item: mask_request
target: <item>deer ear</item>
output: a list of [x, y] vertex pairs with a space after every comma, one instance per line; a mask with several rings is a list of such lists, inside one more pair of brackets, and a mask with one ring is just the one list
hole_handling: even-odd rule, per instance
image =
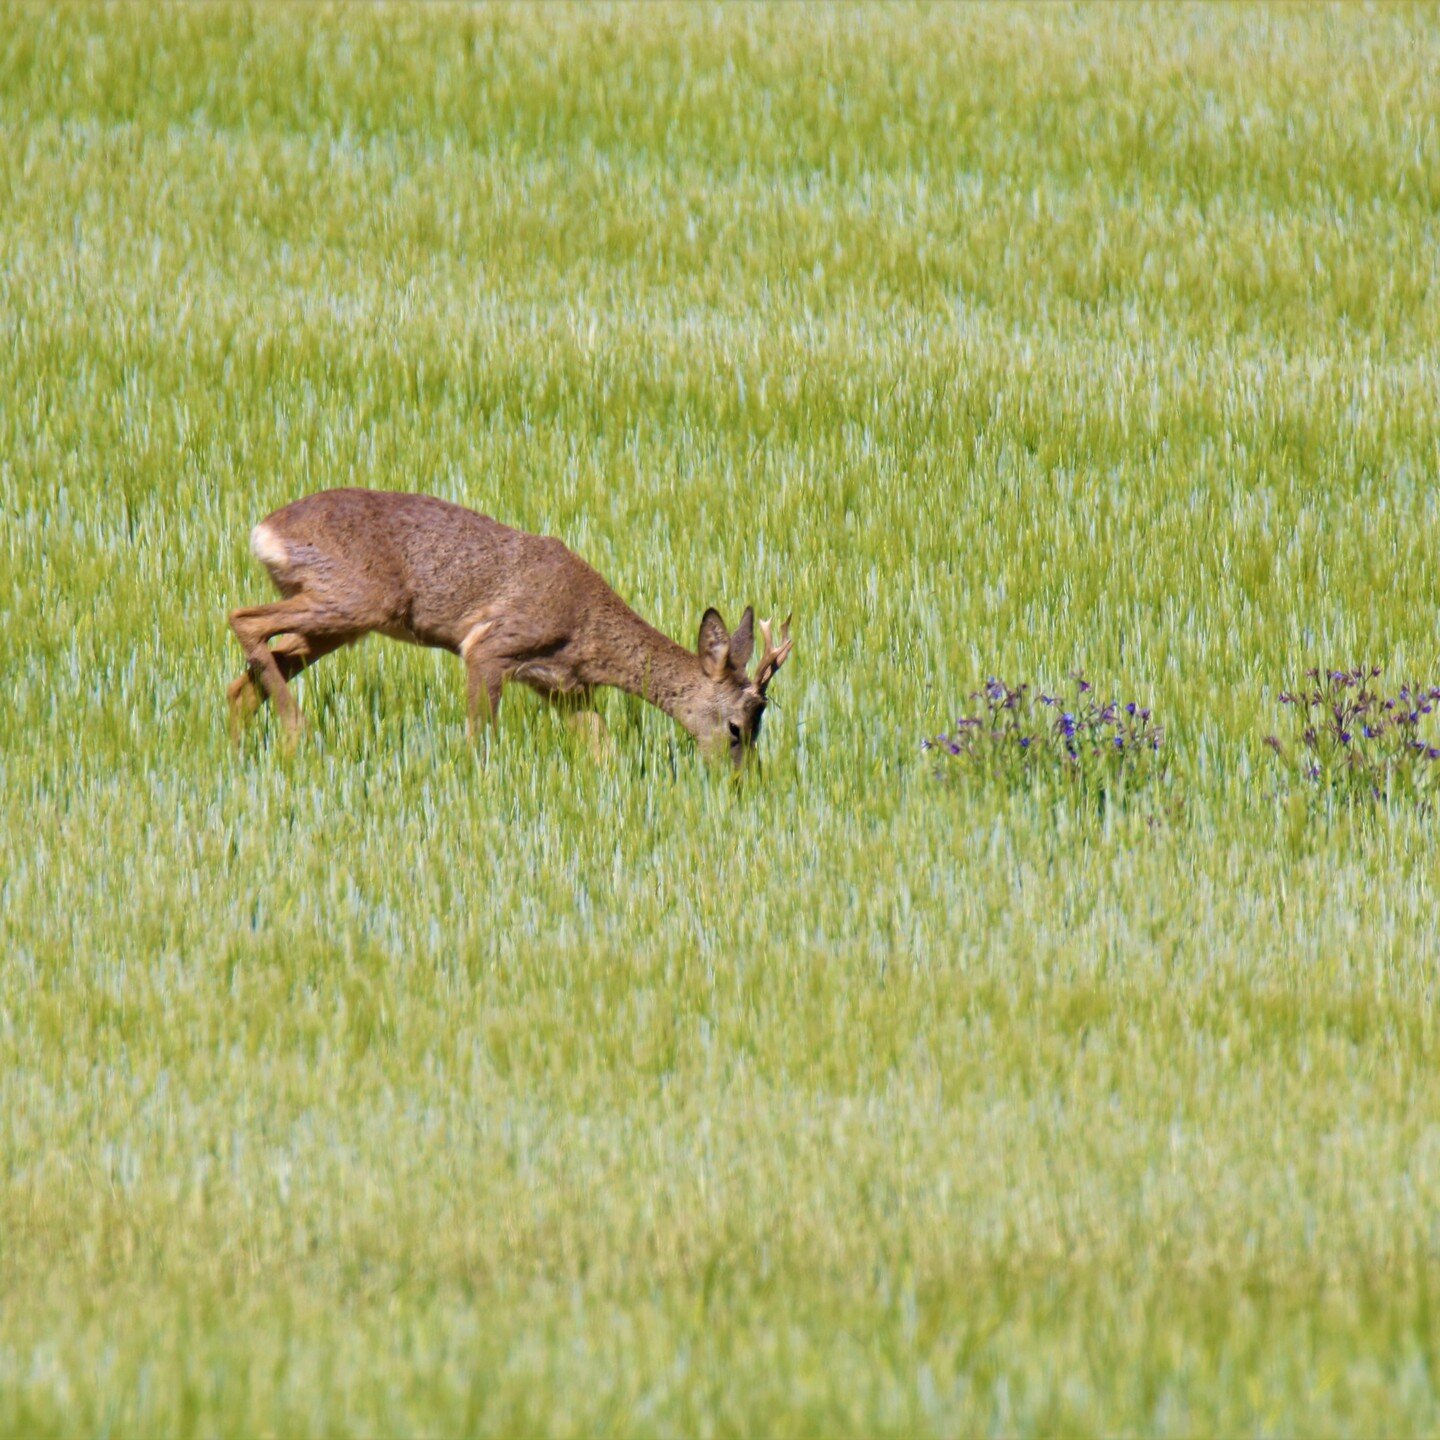
[[729, 639], [729, 660], [731, 667], [743, 674], [752, 656], [754, 645], [754, 618], [753, 607], [747, 606], [741, 620]]
[[702, 618], [698, 637], [697, 652], [704, 672], [713, 679], [719, 679], [725, 672], [729, 662], [730, 637], [723, 620], [718, 612], [713, 607], [707, 609]]

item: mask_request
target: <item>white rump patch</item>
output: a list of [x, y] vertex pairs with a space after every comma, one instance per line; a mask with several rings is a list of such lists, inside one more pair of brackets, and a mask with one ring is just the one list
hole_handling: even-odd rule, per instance
[[459, 650], [462, 657], [467, 658], [470, 650], [493, 628], [495, 620], [481, 620], [471, 627], [460, 643]]
[[252, 554], [270, 569], [286, 567], [289, 560], [289, 554], [284, 541], [263, 522], [253, 528], [250, 541]]

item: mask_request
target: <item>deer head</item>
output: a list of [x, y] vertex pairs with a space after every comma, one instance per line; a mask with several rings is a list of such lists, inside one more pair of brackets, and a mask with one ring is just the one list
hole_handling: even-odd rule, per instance
[[695, 732], [704, 749], [716, 755], [727, 750], [737, 769], [747, 761], [759, 736], [769, 684], [790, 653], [793, 643], [789, 636], [790, 617], [782, 625], [778, 647], [772, 637], [772, 620], [761, 621], [759, 627], [765, 647], [753, 678], [745, 673], [754, 649], [754, 609], [747, 607], [733, 634], [727, 630], [721, 615], [713, 608], [707, 609], [700, 626], [697, 654], [710, 689], [700, 710]]

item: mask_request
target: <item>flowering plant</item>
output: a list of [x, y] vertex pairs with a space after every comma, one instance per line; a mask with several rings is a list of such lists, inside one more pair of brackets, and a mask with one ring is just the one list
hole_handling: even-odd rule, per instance
[[1272, 733], [1264, 741], [1286, 767], [1297, 768], [1303, 779], [1351, 796], [1377, 798], [1422, 792], [1440, 772], [1440, 741], [1430, 718], [1440, 698], [1440, 688], [1404, 684], [1392, 695], [1385, 695], [1376, 683], [1382, 673], [1380, 665], [1343, 670], [1308, 670], [1304, 687], [1280, 693], [1279, 702], [1291, 710], [1293, 732], [1289, 745]]
[[1018, 782], [1030, 781], [1043, 773], [1059, 776], [1087, 791], [1105, 794], [1161, 773], [1162, 728], [1153, 721], [1150, 710], [1135, 703], [1110, 700], [1102, 704], [1091, 682], [1077, 672], [1060, 694], [1032, 697], [1029, 685], [1010, 686], [993, 677], [970, 697], [974, 713], [957, 718], [954, 730], [922, 741], [922, 749], [938, 757], [937, 774], [958, 770], [982, 773]]

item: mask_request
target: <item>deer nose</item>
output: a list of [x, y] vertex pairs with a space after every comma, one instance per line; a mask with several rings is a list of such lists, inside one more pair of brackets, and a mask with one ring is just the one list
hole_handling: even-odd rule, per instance
[[753, 744], [735, 744], [731, 746], [731, 756], [733, 768], [737, 774], [743, 772], [759, 772], [761, 768], [761, 763], [757, 750]]

